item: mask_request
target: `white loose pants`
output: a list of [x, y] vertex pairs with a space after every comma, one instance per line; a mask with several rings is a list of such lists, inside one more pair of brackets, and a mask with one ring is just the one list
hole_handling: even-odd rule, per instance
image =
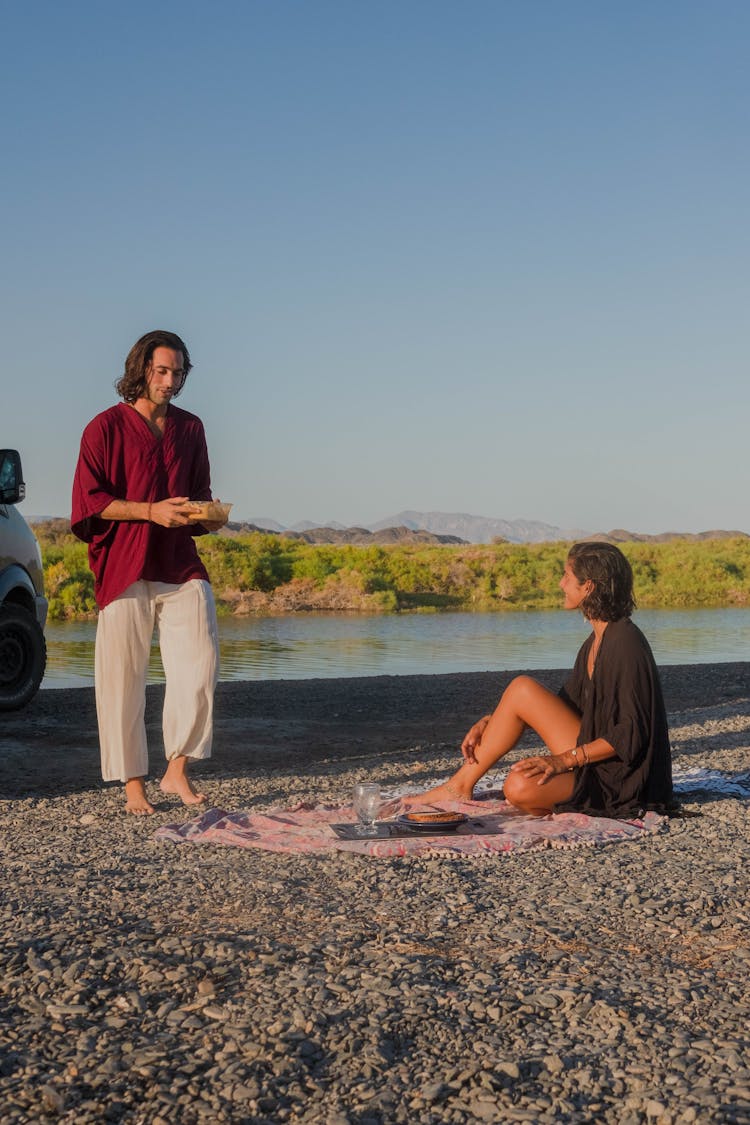
[[148, 756], [145, 723], [145, 687], [154, 627], [158, 628], [159, 643], [166, 681], [163, 721], [164, 748], [168, 761], [180, 755], [197, 759], [210, 757], [213, 728], [213, 697], [218, 674], [218, 632], [213, 594], [209, 582], [196, 579], [179, 585], [138, 580], [99, 613], [95, 649], [95, 688], [103, 780], [113, 781], [148, 775]]

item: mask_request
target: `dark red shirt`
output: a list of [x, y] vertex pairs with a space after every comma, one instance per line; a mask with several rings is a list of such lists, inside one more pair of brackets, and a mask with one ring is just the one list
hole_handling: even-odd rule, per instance
[[73, 486], [71, 525], [74, 534], [89, 544], [89, 563], [95, 579], [95, 597], [102, 609], [138, 579], [179, 584], [194, 578], [208, 580], [208, 574], [199, 557], [193, 536], [202, 532], [200, 525], [170, 529], [144, 521], [101, 520], [100, 513], [114, 500], [153, 502], [180, 495], [196, 500], [211, 500], [209, 462], [203, 426], [199, 418], [169, 403], [162, 437], [157, 439], [145, 419], [131, 405], [119, 403], [95, 417], [84, 430]]

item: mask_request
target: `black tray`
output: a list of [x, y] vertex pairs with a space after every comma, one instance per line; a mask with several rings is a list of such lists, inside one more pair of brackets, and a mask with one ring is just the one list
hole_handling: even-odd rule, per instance
[[342, 839], [361, 841], [379, 839], [408, 838], [433, 836], [438, 837], [449, 837], [457, 834], [476, 833], [477, 828], [481, 828], [481, 823], [468, 820], [466, 823], [449, 831], [442, 830], [437, 826], [427, 829], [423, 827], [416, 829], [403, 826], [396, 822], [379, 823], [366, 833], [361, 832], [358, 825], [353, 823], [333, 824], [328, 825], [336, 836]]

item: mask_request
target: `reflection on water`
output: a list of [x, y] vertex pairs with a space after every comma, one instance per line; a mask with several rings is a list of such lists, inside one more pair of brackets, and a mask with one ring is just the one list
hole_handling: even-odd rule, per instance
[[[440, 673], [493, 670], [523, 670], [570, 667], [577, 649], [588, 633], [580, 614], [561, 611], [531, 611], [518, 613], [452, 613], [381, 616], [325, 615], [220, 619], [221, 680], [246, 680]], [[659, 664], [704, 663], [750, 660], [750, 609], [640, 611], [633, 617], [648, 636]], [[52, 623], [47, 627], [48, 661], [45, 688], [92, 685], [95, 622], [69, 624]], [[164, 679], [157, 645], [153, 646], [148, 681], [159, 682]]]

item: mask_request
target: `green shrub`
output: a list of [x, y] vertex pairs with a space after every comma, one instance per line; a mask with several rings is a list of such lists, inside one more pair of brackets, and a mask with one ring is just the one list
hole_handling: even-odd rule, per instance
[[[559, 583], [568, 547], [566, 543], [447, 546], [398, 545], [390, 546], [314, 545], [276, 535], [258, 533], [241, 537], [205, 536], [198, 539], [199, 551], [207, 567], [221, 612], [282, 612], [298, 609], [344, 609], [373, 612], [451, 608], [484, 610], [556, 608], [562, 605]], [[637, 602], [642, 608], [750, 605], [750, 540], [743, 538], [722, 540], [625, 543], [621, 547], [633, 566]], [[35, 529], [42, 545], [51, 619], [91, 616], [95, 611], [92, 579], [87, 565], [86, 546], [59, 528], [46, 536], [41, 525]]]

